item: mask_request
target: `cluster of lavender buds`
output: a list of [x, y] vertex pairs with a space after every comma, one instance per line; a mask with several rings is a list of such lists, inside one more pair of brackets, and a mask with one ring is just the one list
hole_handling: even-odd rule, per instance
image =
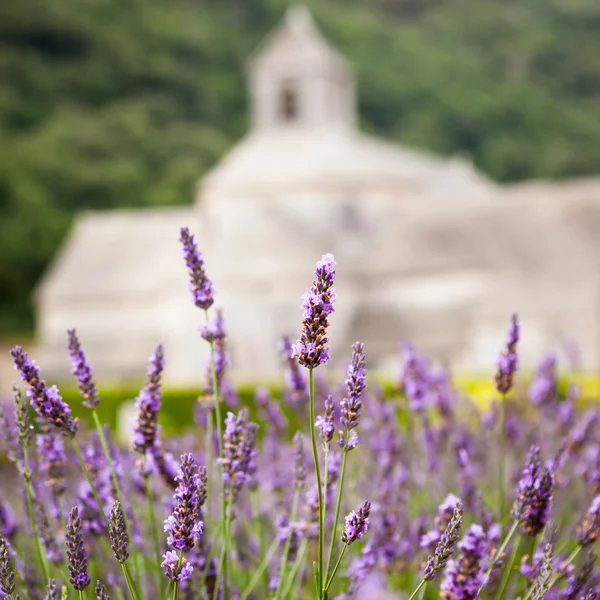
[[482, 566], [482, 561], [488, 547], [488, 539], [481, 525], [472, 524], [458, 546], [460, 553], [458, 557], [450, 559], [446, 569], [444, 578], [440, 587], [440, 596], [445, 600], [475, 600], [485, 580], [485, 575]]
[[291, 357], [297, 357], [300, 364], [308, 368], [313, 369], [328, 362], [330, 357], [327, 345], [328, 340], [326, 333], [329, 326], [328, 316], [334, 312], [335, 289], [333, 285], [335, 277], [334, 258], [332, 254], [325, 254], [317, 264], [314, 281], [311, 289], [306, 292], [303, 303], [304, 314], [302, 323], [303, 327], [300, 338], [292, 347]]
[[225, 422], [225, 430], [223, 436], [223, 455], [219, 460], [223, 470], [223, 480], [225, 484], [225, 494], [234, 500], [244, 486], [249, 484], [256, 470], [256, 464], [255, 460], [257, 452], [255, 447], [258, 428], [256, 424], [249, 421], [247, 409], [241, 409], [236, 416], [233, 412], [228, 412]]
[[445, 567], [448, 561], [454, 552], [457, 541], [458, 543], [463, 516], [463, 503], [457, 500], [453, 514], [448, 525], [443, 532], [436, 546], [434, 554], [429, 556], [424, 571], [423, 579], [426, 581], [432, 580], [437, 572]]
[[69, 353], [72, 363], [72, 373], [77, 379], [84, 406], [91, 409], [95, 408], [99, 403], [100, 399], [94, 382], [92, 376], [92, 371], [76, 333], [76, 329], [68, 329], [68, 343]]
[[[226, 350], [226, 337], [225, 322], [223, 316], [222, 310], [217, 310], [215, 319], [211, 322], [202, 325], [201, 334], [203, 338], [212, 344], [215, 376], [217, 380], [217, 390], [221, 392], [223, 381], [225, 377], [226, 370], [229, 365], [229, 356]], [[210, 392], [213, 386], [212, 375], [212, 366], [210, 359], [207, 365], [207, 385], [205, 391]]]
[[358, 437], [354, 429], [360, 424], [360, 415], [362, 407], [362, 402], [361, 398], [366, 387], [366, 372], [365, 368], [366, 364], [364, 346], [361, 342], [357, 342], [352, 346], [353, 350], [352, 361], [348, 367], [346, 383], [348, 396], [341, 401], [341, 421], [347, 432], [341, 432], [339, 444], [343, 449], [349, 451], [356, 447], [358, 443]]
[[125, 519], [121, 505], [119, 501], [115, 501], [112, 508], [110, 516], [109, 536], [111, 544], [111, 548], [118, 563], [123, 563], [129, 558], [129, 542], [126, 528]]
[[[547, 543], [545, 546], [539, 573], [533, 585], [532, 600], [541, 600], [547, 596], [551, 583], [551, 577], [553, 569], [554, 548], [552, 543]], [[570, 596], [576, 598], [579, 596]]]
[[421, 412], [425, 410], [429, 383], [428, 363], [426, 359], [416, 353], [412, 345], [407, 343], [403, 348], [404, 360], [401, 378], [401, 388], [408, 400], [410, 409], [415, 412]]
[[371, 503], [368, 501], [364, 501], [360, 506], [357, 511], [351, 511], [345, 518], [345, 527], [341, 539], [342, 543], [348, 546], [362, 538], [368, 530], [369, 526], [369, 519], [371, 507]]
[[10, 599], [15, 590], [15, 575], [9, 550], [6, 540], [0, 535], [0, 591]]
[[555, 405], [558, 399], [558, 381], [556, 371], [556, 356], [552, 354], [546, 356], [539, 366], [536, 374], [529, 388], [528, 392], [530, 401], [535, 405], [540, 406], [550, 405], [551, 406]]
[[70, 576], [70, 582], [74, 589], [79, 590], [83, 590], [90, 585], [91, 581], [88, 572], [88, 561], [84, 546], [81, 521], [79, 514], [78, 508], [74, 507], [71, 511], [67, 524], [66, 541], [68, 565]]
[[66, 470], [66, 459], [63, 438], [51, 432], [44, 434], [40, 434], [36, 436], [36, 440], [38, 451], [40, 469], [46, 473], [47, 478], [44, 484], [50, 491], [55, 502], [62, 496], [67, 489]]
[[106, 589], [104, 585], [99, 581], [97, 581], [96, 584], [95, 588], [96, 600], [110, 600], [110, 596], [106, 593]]
[[306, 379], [304, 374], [300, 368], [299, 363], [293, 355], [293, 346], [289, 337], [283, 336], [280, 343], [280, 350], [284, 361], [285, 369], [284, 375], [287, 388], [287, 392], [286, 397], [289, 404], [294, 405], [302, 404], [308, 397], [308, 388]]
[[302, 434], [299, 430], [294, 436], [295, 459], [294, 463], [295, 471], [295, 489], [301, 492], [305, 487], [307, 474], [305, 457], [304, 452], [304, 439]]
[[518, 368], [518, 364], [517, 344], [519, 340], [520, 330], [520, 326], [516, 313], [512, 318], [505, 350], [501, 354], [497, 363], [496, 388], [500, 394], [507, 394], [512, 388], [514, 375]]
[[198, 249], [193, 235], [189, 231], [188, 227], [182, 227], [180, 231], [180, 241], [183, 247], [183, 254], [189, 272], [190, 282], [190, 290], [193, 302], [200, 309], [207, 310], [211, 307], [214, 301], [213, 294], [213, 286], [212, 281], [206, 276], [204, 260], [202, 254]]
[[320, 437], [325, 447], [329, 448], [331, 442], [335, 431], [334, 418], [335, 407], [332, 395], [328, 395], [325, 401], [325, 411], [324, 415], [318, 415], [314, 425], [319, 429]]
[[585, 547], [594, 543], [600, 535], [600, 494], [593, 499], [593, 500], [587, 512], [582, 520], [578, 525], [576, 529], [576, 539], [580, 545]]
[[56, 386], [47, 387], [45, 381], [41, 378], [39, 370], [34, 361], [30, 359], [20, 346], [15, 346], [11, 351], [15, 367], [23, 380], [28, 386], [27, 394], [34, 409], [40, 418], [45, 422], [53, 426], [63, 434], [72, 438], [76, 435], [78, 427], [77, 419], [73, 418], [70, 407], [65, 403], [60, 395]]
[[29, 447], [32, 435], [32, 429], [30, 425], [29, 410], [28, 404], [23, 397], [20, 389], [16, 385], [13, 388], [13, 393], [15, 404], [15, 422], [18, 432], [18, 437], [21, 448]]
[[434, 519], [434, 528], [421, 536], [419, 544], [423, 548], [428, 549], [431, 553], [436, 549], [444, 533], [447, 529], [461, 502], [459, 498], [453, 494], [449, 494], [438, 507], [438, 513]]
[[135, 450], [140, 453], [144, 454], [156, 445], [158, 433], [158, 423], [157, 425], [158, 414], [161, 404], [161, 379], [164, 366], [164, 357], [162, 345], [158, 345], [155, 350], [149, 361], [147, 382], [145, 386], [141, 391], [136, 400], [137, 416], [137, 421], [134, 430], [134, 437], [133, 441]]
[[512, 512], [512, 516], [518, 521], [522, 529], [527, 535], [534, 536], [541, 532], [547, 523], [551, 509], [554, 480], [552, 471], [548, 468], [542, 469], [539, 447], [532, 446], [529, 452], [527, 463], [518, 482], [517, 493]]

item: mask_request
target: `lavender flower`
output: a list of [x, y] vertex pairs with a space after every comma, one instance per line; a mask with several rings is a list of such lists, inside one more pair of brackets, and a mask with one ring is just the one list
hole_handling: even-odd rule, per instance
[[58, 600], [58, 590], [56, 584], [56, 580], [51, 578], [48, 580], [48, 584], [46, 588], [46, 594], [43, 600]]
[[44, 505], [40, 501], [36, 496], [33, 500], [34, 515], [37, 532], [49, 562], [55, 565], [60, 565], [63, 561], [63, 555], [57, 543], [55, 532], [51, 528]]
[[30, 423], [29, 410], [27, 403], [22, 396], [21, 390], [15, 385], [13, 388], [13, 395], [15, 403], [15, 422], [18, 432], [18, 437], [21, 448], [29, 447], [32, 435], [32, 428]]
[[110, 600], [110, 596], [106, 593], [106, 589], [104, 585], [99, 581], [97, 581], [96, 584], [95, 588], [96, 600]]
[[45, 434], [37, 435], [36, 440], [37, 445], [40, 469], [46, 473], [47, 477], [45, 484], [46, 488], [51, 492], [54, 501], [57, 506], [59, 498], [63, 495], [67, 488], [66, 475], [66, 460], [63, 439], [55, 434], [50, 432]]
[[223, 457], [218, 459], [223, 469], [223, 480], [225, 484], [225, 492], [228, 497], [232, 496], [234, 501], [243, 486], [249, 484], [256, 469], [255, 457], [257, 452], [255, 448], [258, 426], [249, 421], [247, 409], [241, 409], [237, 416], [232, 412], [228, 412], [225, 422], [225, 431], [223, 435]]
[[496, 376], [496, 388], [500, 394], [505, 394], [512, 390], [514, 374], [517, 370], [519, 365], [518, 359], [517, 348], [520, 332], [520, 327], [517, 315], [512, 315], [511, 325], [509, 329], [506, 348], [499, 357], [497, 364], [498, 368]]
[[430, 531], [421, 536], [419, 543], [421, 548], [425, 548], [432, 552], [436, 549], [444, 533], [448, 527], [458, 507], [461, 503], [460, 499], [453, 494], [448, 494], [442, 503], [438, 506], [438, 513], [434, 520], [434, 528]]
[[[217, 382], [217, 391], [221, 391], [227, 368], [230, 362], [229, 355], [226, 351], [226, 333], [222, 310], [218, 309], [215, 320], [202, 326], [201, 334], [203, 338], [212, 344], [215, 374]], [[212, 391], [213, 387], [212, 360], [209, 360], [207, 366], [207, 384], [205, 390], [208, 394]]]
[[183, 454], [181, 458], [181, 465], [176, 479], [178, 484], [174, 497], [177, 502], [172, 514], [165, 520], [164, 530], [169, 533], [167, 544], [176, 551], [188, 552], [194, 547], [196, 539], [201, 536], [203, 529], [203, 523], [199, 520], [201, 507], [206, 497], [206, 479], [202, 479], [192, 454]]
[[68, 337], [68, 345], [69, 353], [72, 363], [72, 374], [76, 376], [80, 392], [83, 399], [83, 405], [87, 408], [94, 409], [98, 404], [100, 399], [92, 377], [92, 371], [78, 338], [75, 329], [70, 329], [67, 331]]
[[462, 524], [463, 510], [462, 502], [457, 500], [452, 517], [447, 527], [442, 534], [435, 550], [434, 554], [429, 556], [425, 568], [423, 578], [426, 581], [432, 580], [437, 572], [445, 567], [447, 562], [454, 552], [460, 533], [460, 529]]
[[287, 515], [279, 515], [275, 520], [274, 524], [276, 529], [276, 537], [280, 544], [283, 545], [289, 540], [288, 560], [292, 561], [296, 558], [300, 544], [306, 529], [306, 523], [297, 521], [291, 523]]
[[576, 529], [576, 539], [580, 545], [585, 547], [594, 543], [600, 535], [600, 495], [597, 495], [593, 500], [589, 509], [584, 517], [578, 525]]
[[71, 511], [67, 524], [66, 544], [67, 550], [68, 565], [70, 576], [70, 582], [74, 589], [79, 590], [83, 590], [88, 587], [91, 581], [87, 571], [88, 567], [88, 562], [84, 547], [81, 521], [78, 508], [74, 507]]
[[293, 349], [291, 341], [287, 336], [283, 336], [281, 340], [280, 347], [282, 356], [285, 362], [285, 379], [288, 390], [286, 397], [290, 404], [295, 405], [302, 403], [308, 397], [307, 382], [303, 372], [299, 367], [297, 360], [293, 356]]
[[158, 432], [157, 418], [161, 403], [161, 379], [164, 366], [164, 357], [162, 345], [158, 345], [150, 359], [148, 369], [148, 378], [145, 386], [136, 399], [136, 407], [138, 411], [137, 420], [134, 430], [134, 447], [137, 452], [144, 454], [156, 444]]
[[12, 561], [7, 543], [4, 538], [0, 534], [0, 591], [7, 595], [10, 598], [14, 592], [16, 587], [14, 582], [15, 578], [15, 573], [13, 567]]
[[326, 364], [329, 360], [329, 350], [327, 346], [328, 339], [325, 334], [329, 325], [328, 316], [334, 312], [335, 289], [333, 285], [335, 274], [334, 266], [335, 262], [332, 254], [325, 254], [317, 264], [314, 281], [311, 289], [306, 292], [303, 303], [304, 310], [303, 327], [300, 338], [292, 348], [292, 358], [297, 356], [300, 364], [311, 369], [315, 368], [322, 364]]
[[194, 568], [183, 555], [180, 562], [178, 553], [171, 550], [163, 554], [163, 561], [161, 564], [166, 576], [173, 581], [182, 582], [191, 578]]
[[353, 346], [353, 355], [352, 360], [348, 368], [346, 383], [348, 394], [348, 398], [344, 398], [341, 402], [341, 421], [347, 432], [341, 432], [339, 444], [344, 450], [348, 451], [356, 447], [358, 443], [358, 437], [354, 429], [360, 424], [360, 412], [362, 408], [362, 403], [361, 398], [366, 386], [366, 378], [364, 345], [357, 341]]
[[325, 412], [324, 416], [318, 415], [315, 422], [315, 427], [319, 428], [319, 434], [324, 446], [328, 448], [335, 432], [334, 419], [334, 405], [333, 398], [330, 394], [325, 401]]
[[369, 526], [369, 519], [371, 504], [369, 501], [364, 501], [356, 512], [352, 510], [345, 518], [345, 527], [341, 539], [343, 543], [349, 546], [356, 541], [360, 540], [368, 530]]
[[118, 563], [124, 563], [129, 556], [129, 543], [123, 511], [119, 501], [115, 501], [112, 508], [110, 516], [109, 536], [111, 544], [111, 548]]
[[461, 551], [459, 557], [450, 559], [446, 569], [444, 578], [440, 587], [440, 597], [446, 600], [474, 600], [477, 596], [479, 590], [484, 583], [484, 572], [482, 568], [482, 560], [487, 549], [487, 538], [483, 529], [480, 525], [472, 524], [466, 534], [458, 545], [458, 549]]
[[554, 548], [552, 543], [547, 543], [544, 550], [540, 571], [534, 583], [533, 587], [532, 600], [542, 600], [546, 595], [550, 587], [551, 581], [551, 577], [553, 568]]
[[512, 516], [519, 521], [521, 527], [527, 535], [534, 536], [542, 531], [548, 519], [552, 504], [552, 490], [554, 483], [554, 478], [551, 469], [542, 469], [540, 457], [540, 451], [538, 447], [532, 446], [529, 452], [527, 463], [523, 471], [517, 487], [517, 496], [513, 505]]
[[404, 344], [404, 361], [401, 378], [402, 388], [407, 399], [411, 410], [418, 412], [424, 411], [426, 407], [425, 403], [427, 396], [428, 389], [429, 367], [426, 359], [416, 353], [411, 344]]
[[19, 372], [21, 377], [28, 385], [27, 394], [33, 407], [38, 415], [45, 421], [53, 426], [67, 436], [73, 438], [77, 432], [78, 426], [77, 419], [72, 417], [70, 408], [62, 399], [56, 386], [47, 387], [45, 381], [41, 379], [39, 370], [34, 361], [29, 359], [27, 355], [20, 346], [15, 346], [11, 351], [15, 367]]
[[182, 227], [180, 231], [180, 240], [183, 246], [183, 254], [189, 272], [190, 282], [190, 289], [192, 300], [197, 307], [204, 310], [208, 310], [214, 301], [213, 294], [213, 282], [206, 276], [204, 260], [202, 254], [198, 249], [194, 237], [189, 231], [188, 227]]
[[550, 353], [540, 364], [534, 379], [528, 390], [529, 398], [532, 403], [536, 405], [552, 405], [556, 403], [558, 390], [558, 382], [556, 372], [556, 357]]
[[293, 440], [295, 449], [295, 459], [294, 463], [295, 469], [295, 489], [300, 492], [305, 488], [306, 480], [306, 467], [304, 453], [304, 439], [302, 434], [299, 430], [294, 436]]

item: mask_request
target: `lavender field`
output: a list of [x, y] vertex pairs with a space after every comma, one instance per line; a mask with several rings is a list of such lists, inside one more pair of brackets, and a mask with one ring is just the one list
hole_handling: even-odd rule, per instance
[[0, 598], [75, 599], [261, 600], [266, 599], [366, 600], [442, 598], [446, 600], [498, 599], [596, 599], [600, 578], [594, 546], [600, 532], [600, 411], [583, 407], [575, 385], [560, 395], [555, 358], [544, 358], [524, 398], [513, 394], [519, 366], [519, 317], [507, 315], [508, 339], [498, 341], [499, 359], [490, 369], [498, 399], [484, 411], [455, 390], [450, 374], [406, 344], [398, 358], [402, 369], [394, 396], [387, 395], [368, 377], [369, 349], [359, 341], [348, 348], [346, 380], [332, 381], [327, 373], [329, 320], [335, 318], [335, 264], [332, 254], [321, 257], [298, 317], [298, 340], [282, 339], [286, 385], [279, 398], [262, 388], [256, 390], [252, 422], [247, 406], [233, 406], [224, 315], [214, 307], [214, 286], [191, 232], [181, 229], [183, 256], [189, 271], [192, 301], [198, 308], [202, 336], [211, 349], [205, 382], [201, 382], [194, 426], [176, 438], [161, 434], [161, 375], [169, 353], [159, 345], [150, 357], [146, 383], [136, 399], [136, 425], [129, 444], [122, 448], [96, 413], [102, 400], [75, 328], [65, 334], [65, 344], [92, 427], [89, 431], [75, 417], [55, 386], [44, 380], [44, 368], [20, 346], [10, 351], [21, 382], [0, 414]]

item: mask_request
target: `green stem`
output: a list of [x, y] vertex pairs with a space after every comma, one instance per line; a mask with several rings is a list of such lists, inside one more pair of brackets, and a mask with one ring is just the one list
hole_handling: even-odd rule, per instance
[[[152, 494], [149, 483], [149, 478], [146, 473], [145, 466], [146, 457], [145, 453], [143, 459], [144, 463], [144, 488], [147, 499], [147, 507], [152, 533], [156, 565], [160, 565], [161, 563], [160, 544], [158, 536], [158, 530], [156, 522], [156, 517], [153, 505]], [[161, 578], [159, 573], [155, 568], [155, 578], [157, 587], [157, 591], [161, 592]]]
[[501, 526], [504, 527], [505, 517], [505, 466], [506, 444], [506, 394], [502, 394], [501, 408], [500, 451], [500, 456], [498, 488], [499, 500], [500, 522]]
[[308, 542], [305, 538], [301, 544], [301, 545], [296, 559], [293, 564], [288, 577], [287, 582], [283, 591], [282, 600], [286, 600], [290, 592], [291, 587], [292, 587], [297, 574], [300, 568], [304, 563], [304, 559], [307, 551], [308, 546]]
[[217, 573], [217, 583], [213, 595], [213, 600], [217, 600], [220, 582], [219, 574], [223, 572], [223, 600], [227, 600], [225, 574], [226, 574], [225, 567], [228, 547], [230, 534], [231, 508], [232, 504], [231, 498], [227, 504], [227, 509], [224, 524], [224, 532], [219, 565]]
[[346, 468], [348, 451], [344, 448], [343, 455], [340, 476], [340, 482], [338, 488], [334, 520], [326, 569], [325, 574], [326, 578], [328, 577], [333, 557], [334, 548], [337, 537], [337, 527], [339, 519], [341, 504]]
[[338, 559], [334, 567], [331, 575], [324, 588], [324, 593], [328, 593], [327, 592], [330, 586], [333, 581], [338, 570], [342, 560], [349, 545], [344, 544], [342, 550]]
[[279, 545], [279, 541], [276, 539], [271, 545], [268, 551], [248, 584], [240, 596], [240, 600], [246, 600], [266, 570]]
[[518, 537], [513, 547], [510, 560], [508, 566], [504, 571], [500, 586], [499, 587], [493, 600], [500, 600], [502, 597], [505, 591], [513, 571], [515, 561], [522, 538]]
[[48, 581], [49, 577], [49, 569], [46, 558], [41, 543], [38, 532], [33, 505], [34, 490], [31, 484], [31, 473], [29, 467], [29, 460], [27, 443], [23, 443], [24, 477], [26, 488], [27, 501], [31, 527], [36, 541], [36, 546], [41, 567], [44, 575], [45, 581]]
[[295, 521], [297, 509], [299, 493], [296, 488], [293, 499], [292, 509], [290, 515], [290, 530], [286, 540], [280, 566], [277, 587], [274, 598], [277, 600], [279, 599], [279, 593], [282, 587], [282, 581], [288, 558], [293, 533], [291, 528], [294, 521]]
[[484, 584], [480, 588], [478, 592], [478, 596], [486, 583], [488, 581], [497, 561], [501, 556], [517, 529], [519, 521], [515, 520], [512, 527], [499, 548], [491, 559], [489, 568], [484, 578]]
[[78, 590], [78, 595], [80, 600], [84, 600], [84, 595], [83, 590]]
[[[262, 522], [260, 508], [260, 500], [257, 489], [251, 493], [251, 497], [254, 507], [253, 506], [255, 515], [254, 519], [255, 529], [255, 534], [259, 541], [259, 546], [260, 556], [265, 556], [265, 543]], [[264, 570], [265, 585], [268, 586], [269, 577], [268, 573]]]
[[427, 581], [424, 579], [422, 579], [418, 586], [415, 589], [409, 598], [409, 600], [413, 600], [424, 586], [426, 585]]
[[314, 425], [315, 421], [315, 398], [313, 368], [310, 368], [309, 373], [310, 403], [309, 403], [311, 440], [316, 474], [318, 495], [319, 513], [319, 559], [318, 563], [319, 569], [319, 582], [317, 594], [318, 600], [322, 600], [323, 578], [323, 541], [324, 533], [323, 510], [323, 493], [316, 439], [316, 434]]
[[129, 570], [127, 565], [124, 561], [122, 564], [121, 562], [121, 567], [128, 589], [130, 596], [132, 600], [137, 600], [137, 596]]

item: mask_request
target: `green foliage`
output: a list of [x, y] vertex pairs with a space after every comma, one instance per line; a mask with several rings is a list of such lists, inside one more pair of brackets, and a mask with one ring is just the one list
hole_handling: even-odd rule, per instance
[[[0, 5], [0, 301], [0, 333], [30, 325], [29, 293], [66, 233], [77, 210], [185, 203], [190, 202], [194, 183], [242, 135], [247, 125], [246, 90], [243, 75], [245, 57], [281, 16], [288, 2], [283, 0], [125, 0], [50, 0], [21, 0]], [[499, 181], [592, 174], [600, 161], [600, 4], [594, 0], [323, 0], [310, 2], [317, 22], [349, 59], [357, 75], [363, 128], [403, 143], [443, 153], [459, 153], [471, 157], [480, 168]]]

